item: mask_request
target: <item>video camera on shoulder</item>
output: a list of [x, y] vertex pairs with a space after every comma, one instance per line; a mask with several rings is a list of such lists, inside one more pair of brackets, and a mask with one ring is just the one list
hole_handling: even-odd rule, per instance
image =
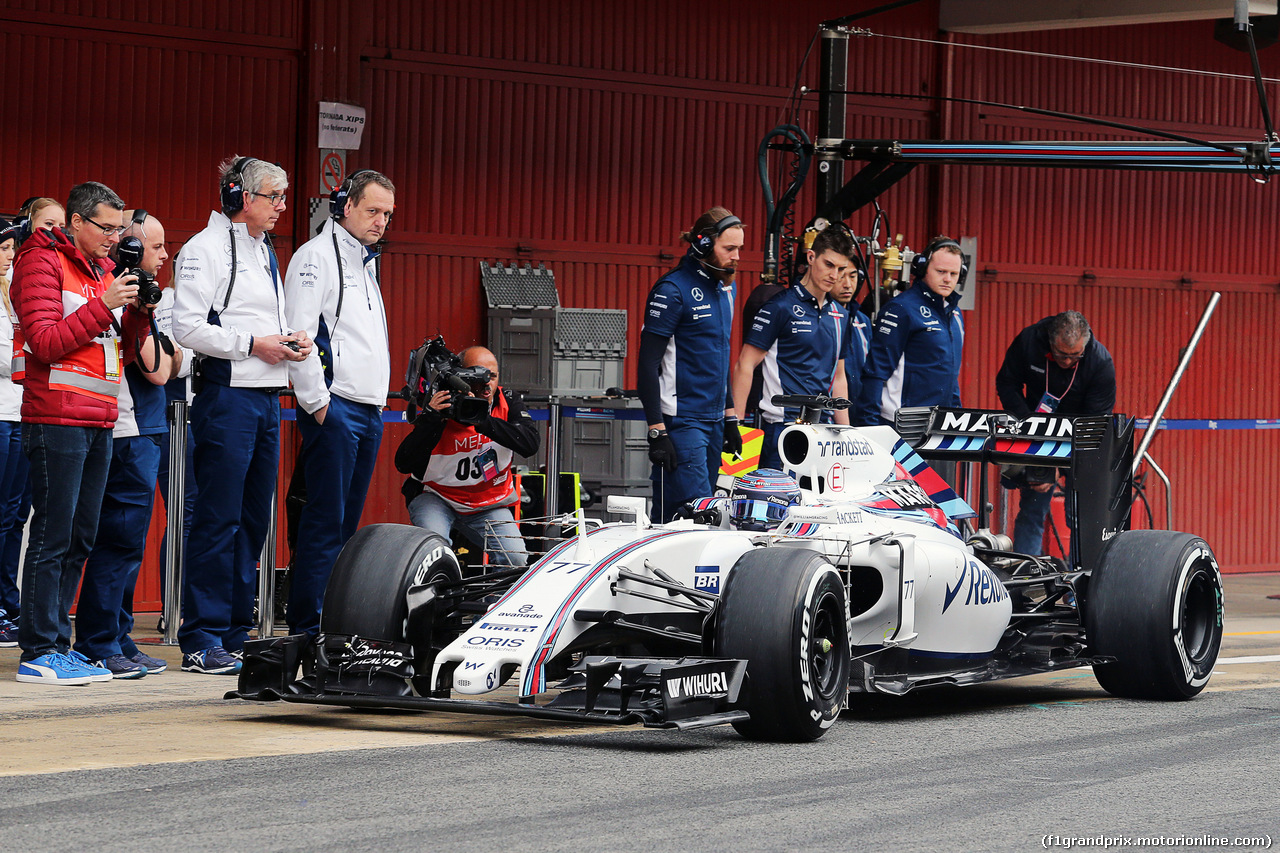
[[410, 353], [405, 379], [410, 421], [414, 420], [414, 409], [426, 409], [435, 393], [445, 391], [450, 392], [450, 406], [439, 414], [464, 424], [474, 425], [484, 420], [489, 414], [490, 401], [486, 397], [475, 396], [487, 386], [494, 375], [489, 369], [481, 366], [464, 367], [460, 356], [449, 350], [442, 336], [437, 336]]
[[117, 256], [120, 266], [124, 270], [118, 277], [133, 275], [137, 277], [139, 299], [143, 305], [154, 305], [161, 301], [162, 288], [156, 283], [154, 275], [140, 268], [144, 250], [142, 243], [137, 237], [131, 236], [121, 239], [117, 251]]

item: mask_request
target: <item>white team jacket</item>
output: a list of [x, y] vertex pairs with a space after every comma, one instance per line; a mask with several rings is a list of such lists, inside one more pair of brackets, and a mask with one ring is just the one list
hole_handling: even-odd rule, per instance
[[[374, 260], [365, 261], [365, 247], [337, 222], [329, 218], [318, 235], [300, 247], [291, 259], [285, 280], [286, 316], [292, 329], [305, 330], [314, 340], [322, 322], [328, 334], [333, 380], [327, 389], [318, 345], [307, 360], [290, 363], [290, 373], [299, 405], [310, 414], [328, 404], [331, 393], [354, 402], [385, 406], [390, 376], [389, 342], [384, 308]], [[339, 255], [344, 292], [341, 313], [337, 313], [338, 303]]]
[[[213, 211], [206, 228], [187, 241], [177, 257], [172, 331], [177, 342], [203, 355], [230, 361], [230, 384], [235, 387], [283, 388], [288, 384], [288, 362], [271, 365], [248, 354], [251, 337], [288, 334], [284, 306], [283, 282], [273, 282], [269, 251], [263, 238], [251, 238], [244, 223], [232, 223], [223, 213]], [[224, 310], [232, 263], [231, 236], [234, 232], [237, 270], [229, 302]], [[219, 315], [220, 326], [208, 321], [211, 308]]]

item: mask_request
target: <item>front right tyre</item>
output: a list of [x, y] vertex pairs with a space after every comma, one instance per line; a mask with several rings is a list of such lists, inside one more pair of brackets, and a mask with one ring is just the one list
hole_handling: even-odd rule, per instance
[[802, 548], [778, 547], [754, 550], [742, 556], [729, 572], [720, 600], [714, 647], [717, 655], [748, 661], [742, 700], [751, 719], [732, 724], [747, 739], [778, 741], [812, 741], [825, 734], [846, 704], [851, 669], [848, 624], [849, 617], [844, 584], [837, 570], [819, 553]]

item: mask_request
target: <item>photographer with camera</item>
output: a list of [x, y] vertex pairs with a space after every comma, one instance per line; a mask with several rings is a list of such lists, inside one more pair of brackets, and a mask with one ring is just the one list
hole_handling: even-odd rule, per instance
[[68, 229], [37, 229], [21, 248], [16, 261], [10, 296], [20, 326], [15, 331], [15, 350], [25, 353], [13, 370], [23, 383], [22, 419], [24, 447], [29, 460], [34, 512], [22, 579], [19, 643], [23, 649], [16, 680], [51, 685], [73, 685], [112, 680], [112, 671], [94, 665], [72, 648], [70, 611], [80, 580], [82, 566], [95, 540], [111, 454], [111, 430], [116, 420], [122, 363], [132, 362], [148, 326], [150, 312], [139, 303], [136, 277], [128, 274], [115, 277], [108, 255], [124, 230], [124, 202], [109, 188], [94, 181], [73, 186], [67, 201]]
[[[510, 507], [520, 500], [511, 468], [514, 455], [531, 456], [537, 453], [541, 438], [518, 393], [500, 388], [497, 360], [488, 349], [476, 346], [464, 350], [459, 357], [450, 357], [439, 339], [418, 352], [410, 365], [409, 388], [423, 405], [412, 430], [396, 451], [396, 470], [409, 475], [402, 489], [413, 524], [448, 538], [455, 523], [468, 538], [488, 551], [493, 565], [524, 566], [527, 561], [523, 541]], [[416, 361], [422, 361], [422, 369], [414, 369]]]
[[390, 378], [389, 342], [380, 279], [380, 246], [395, 208], [394, 184], [379, 172], [362, 170], [352, 175], [330, 196], [331, 214], [318, 235], [299, 248], [290, 262], [285, 279], [287, 317], [292, 327], [306, 330], [316, 342], [317, 356], [290, 365], [290, 374], [298, 401], [297, 424], [302, 437], [301, 464], [307, 499], [301, 510], [286, 613], [290, 634], [317, 634], [326, 584], [339, 552], [358, 527], [383, 435], [382, 415]]
[[[168, 666], [163, 660], [142, 653], [131, 638], [133, 593], [145, 549], [162, 449], [161, 440], [166, 433], [164, 384], [174, 375], [181, 356], [167, 337], [156, 327], [139, 345], [133, 361], [125, 367], [117, 401], [118, 415], [113, 431], [111, 458], [96, 539], [86, 563], [77, 608], [75, 649], [122, 680], [163, 672]], [[120, 269], [138, 277], [140, 300], [154, 306], [162, 297], [156, 279], [168, 257], [163, 225], [144, 210], [124, 212], [129, 225], [112, 253]]]
[[[1035, 412], [1080, 415], [1109, 414], [1114, 407], [1116, 392], [1115, 368], [1110, 353], [1093, 335], [1088, 320], [1078, 311], [1067, 311], [1043, 319], [1022, 330], [1010, 345], [995, 381], [997, 392], [1004, 410], [1021, 420]], [[1038, 556], [1042, 551], [1043, 532], [1058, 477], [1058, 469], [1027, 466], [1022, 470], [1006, 466], [1003, 478], [1020, 491], [1020, 505], [1014, 528], [1014, 551]], [[1068, 520], [1074, 518], [1075, 506], [1067, 501]]]
[[179, 253], [172, 323], [176, 340], [198, 354], [192, 383], [200, 385], [190, 410], [197, 496], [183, 579], [183, 619], [179, 632], [184, 671], [208, 674], [234, 674], [241, 668], [238, 658], [253, 622], [257, 564], [270, 518], [279, 458], [279, 392], [288, 385], [288, 362], [301, 362], [312, 354], [312, 342], [305, 330], [288, 330], [281, 270], [267, 235], [286, 208], [287, 175], [281, 167], [250, 157], [233, 157], [222, 163], [220, 187], [221, 212], [211, 212], [207, 227], [187, 242]]

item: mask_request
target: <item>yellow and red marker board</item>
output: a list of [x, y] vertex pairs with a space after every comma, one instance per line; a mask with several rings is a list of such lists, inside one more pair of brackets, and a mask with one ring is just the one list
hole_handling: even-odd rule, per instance
[[722, 464], [720, 470], [720, 475], [739, 476], [754, 470], [759, 467], [761, 453], [763, 446], [764, 433], [762, 429], [739, 426], [743, 444], [743, 452], [740, 458], [735, 459], [731, 454], [722, 454]]

